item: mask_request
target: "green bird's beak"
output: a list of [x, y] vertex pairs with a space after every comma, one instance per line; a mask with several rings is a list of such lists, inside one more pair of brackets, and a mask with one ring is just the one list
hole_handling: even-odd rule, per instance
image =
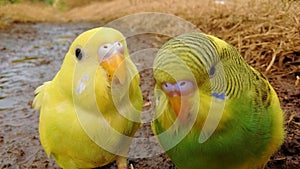
[[181, 123], [186, 123], [186, 122], [188, 118], [188, 114], [190, 107], [191, 106], [189, 100], [191, 99], [187, 98], [190, 96], [184, 96], [176, 95], [174, 96], [169, 96], [169, 100], [172, 107], [176, 115]]
[[196, 88], [195, 83], [189, 80], [180, 80], [175, 83], [169, 82], [163, 82], [162, 85], [162, 90], [167, 94], [170, 105], [178, 119], [181, 123], [186, 123], [188, 119], [190, 110], [192, 105], [192, 101]]

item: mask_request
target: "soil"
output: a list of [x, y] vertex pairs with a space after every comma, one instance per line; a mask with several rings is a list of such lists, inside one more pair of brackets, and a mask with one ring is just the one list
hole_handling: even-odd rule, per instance
[[[39, 113], [31, 108], [31, 103], [34, 96], [34, 89], [46, 81], [51, 80], [58, 70], [69, 46], [76, 36], [88, 29], [100, 26], [99, 24], [84, 23], [76, 24], [56, 24], [40, 23], [38, 24], [15, 24], [9, 29], [0, 31], [0, 128], [0, 168], [59, 168], [55, 163], [53, 159], [47, 157], [42, 148], [39, 141], [38, 124]], [[300, 75], [300, 70], [289, 76], [281, 76], [269, 74], [266, 75], [277, 92], [286, 116], [286, 137], [284, 143], [279, 150], [270, 160], [266, 167], [268, 169], [298, 169], [300, 165], [300, 84], [296, 85], [296, 75]], [[140, 71], [141, 79], [141, 86], [143, 93], [144, 100], [143, 127], [136, 133], [136, 137], [148, 138], [153, 136], [150, 126], [151, 116], [153, 108], [153, 92], [154, 82], [152, 78], [152, 61], [155, 55], [155, 51], [147, 50], [140, 52], [142, 49], [159, 48], [166, 40], [166, 38], [148, 34], [129, 37], [127, 40], [129, 51], [135, 63]], [[131, 146], [129, 162], [137, 169], [162, 168], [176, 168], [170, 160], [162, 151], [159, 146], [155, 141], [146, 139], [144, 142], [136, 142]], [[102, 168], [107, 169], [111, 169], [116, 168], [115, 162]], [[292, 64], [300, 64], [295, 62]]]

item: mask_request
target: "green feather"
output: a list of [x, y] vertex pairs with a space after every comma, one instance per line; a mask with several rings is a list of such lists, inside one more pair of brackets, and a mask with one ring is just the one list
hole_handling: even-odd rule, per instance
[[[187, 126], [179, 123], [175, 121], [173, 109], [169, 103], [168, 98], [158, 100], [158, 105], [155, 113], [158, 117], [153, 121], [152, 128], [162, 146], [167, 152], [168, 155], [178, 168], [183, 169], [197, 168], [202, 169], [250, 169], [263, 168], [272, 154], [279, 148], [283, 141], [284, 136], [283, 119], [283, 113], [276, 93], [265, 77], [246, 63], [245, 61], [235, 48], [224, 41], [212, 36], [201, 33], [187, 33], [174, 38], [162, 46], [157, 55], [154, 62], [154, 75], [156, 82], [156, 90], [162, 90], [162, 83], [174, 83], [180, 80], [192, 80], [198, 87], [192, 98], [189, 114], [197, 113], [195, 121], [184, 137], [177, 145], [175, 142], [173, 147], [169, 146], [176, 137], [177, 133]], [[217, 114], [222, 114], [220, 122], [214, 129], [214, 124], [204, 124], [208, 117], [210, 108], [212, 109], [212, 120], [217, 119]], [[198, 139], [202, 137], [201, 133], [205, 136], [208, 133], [209, 138], [202, 143]], [[175, 130], [168, 130], [174, 123], [178, 123]], [[215, 130], [210, 137], [209, 133], [210, 129]], [[216, 106], [224, 107], [224, 109], [217, 110]], [[163, 101], [166, 106], [160, 106]], [[209, 106], [214, 102], [214, 108]]]

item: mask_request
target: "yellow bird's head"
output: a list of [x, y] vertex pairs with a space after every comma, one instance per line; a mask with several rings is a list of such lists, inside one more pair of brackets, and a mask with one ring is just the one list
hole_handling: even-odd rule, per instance
[[64, 91], [73, 95], [86, 95], [80, 98], [90, 98], [94, 96], [92, 94], [96, 93], [104, 95], [107, 93], [107, 88], [111, 86], [112, 82], [123, 84], [125, 82], [127, 74], [126, 71], [126, 59], [129, 55], [127, 49], [125, 38], [120, 32], [112, 28], [102, 27], [86, 31], [79, 35], [72, 43], [66, 55], [60, 70], [56, 76], [55, 79]]

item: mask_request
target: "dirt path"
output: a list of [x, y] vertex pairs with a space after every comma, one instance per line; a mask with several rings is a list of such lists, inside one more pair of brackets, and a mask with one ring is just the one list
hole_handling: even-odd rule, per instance
[[[66, 52], [70, 44], [77, 35], [88, 29], [99, 26], [100, 25], [87, 24], [16, 24], [9, 30], [0, 32], [0, 125], [0, 168], [58, 168], [54, 161], [48, 159], [39, 143], [38, 126], [38, 112], [31, 109], [30, 104], [34, 96], [33, 90], [47, 80], [51, 80], [59, 68]], [[279, 79], [275, 77], [269, 76], [271, 82], [274, 86], [280, 97], [283, 108], [287, 115], [287, 137], [284, 144], [279, 152], [272, 159], [266, 168], [288, 168], [290, 169], [299, 167], [300, 155], [300, 132], [299, 128], [300, 118], [300, 91], [299, 87], [295, 87], [293, 80], [289, 78], [283, 79]], [[151, 119], [153, 91], [154, 82], [151, 77], [152, 73], [151, 66], [155, 51], [150, 51], [138, 52], [142, 49], [153, 48], [158, 48], [164, 41], [164, 39], [149, 35], [142, 35], [132, 37], [127, 40], [129, 50], [133, 59], [141, 73], [141, 82], [145, 105], [143, 120], [148, 121]], [[149, 158], [131, 158], [130, 161], [137, 169], [150, 168], [175, 168], [171, 161], [163, 154]], [[157, 143], [146, 140], [141, 143], [135, 143], [130, 152], [132, 156], [139, 157], [149, 156], [154, 153], [161, 151]], [[142, 129], [137, 132], [136, 137], [148, 137], [152, 136], [149, 121], [143, 125]], [[113, 164], [102, 168], [116, 168], [115, 164]]]
[[[39, 24], [21, 24], [15, 25], [12, 29], [0, 33], [0, 48], [1, 52], [0, 63], [1, 70], [0, 83], [1, 92], [0, 99], [0, 127], [1, 125], [0, 142], [1, 149], [0, 151], [1, 161], [0, 168], [56, 168], [58, 167], [53, 160], [49, 160], [46, 156], [39, 142], [38, 127], [38, 121], [39, 113], [31, 109], [30, 104], [34, 96], [33, 90], [44, 82], [52, 79], [60, 67], [65, 54], [70, 44], [78, 34], [84, 31], [99, 26], [91, 24], [67, 24], [61, 25]], [[153, 47], [153, 42], [156, 38], [144, 36], [137, 36], [128, 39], [130, 53], [132, 53], [132, 57], [141, 72], [143, 83], [142, 87], [145, 100], [148, 104], [145, 111], [150, 112], [153, 107], [149, 103], [150, 99], [149, 95], [152, 95], [153, 83], [150, 78], [152, 71], [151, 67], [154, 54], [150, 52], [139, 53], [138, 51], [145, 48]], [[145, 142], [150, 140], [144, 140], [144, 142], [136, 143], [131, 149], [132, 157], [145, 157], [161, 151], [159, 146], [155, 143]], [[146, 168], [158, 166], [168, 168], [172, 165], [166, 157], [162, 154], [152, 159], [137, 160], [133, 158], [129, 161], [139, 168]], [[141, 137], [146, 138], [152, 135], [149, 122], [151, 118], [150, 114], [143, 116], [145, 121], [148, 121], [138, 133], [136, 137]], [[114, 164], [103, 168], [115, 168]], [[144, 41], [146, 37], [149, 41]]]

